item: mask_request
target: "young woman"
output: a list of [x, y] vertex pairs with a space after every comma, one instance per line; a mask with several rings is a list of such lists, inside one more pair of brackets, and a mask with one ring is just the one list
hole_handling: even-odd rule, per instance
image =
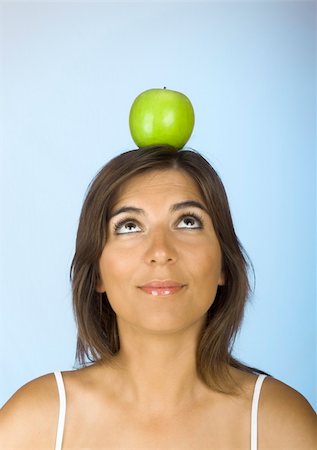
[[124, 153], [114, 158], [100, 171], [91, 184], [82, 209], [71, 271], [74, 310], [78, 329], [77, 358], [83, 368], [77, 370], [47, 374], [28, 383], [16, 392], [3, 408], [0, 415], [0, 447], [28, 449], [88, 449], [155, 450], [283, 449], [312, 450], [316, 445], [316, 415], [309, 403], [300, 393], [258, 369], [250, 368], [231, 356], [233, 342], [242, 320], [250, 289], [247, 274], [248, 264], [246, 255], [235, 233], [224, 187], [216, 172], [198, 152], [186, 150], [177, 151], [167, 146], [153, 146]]

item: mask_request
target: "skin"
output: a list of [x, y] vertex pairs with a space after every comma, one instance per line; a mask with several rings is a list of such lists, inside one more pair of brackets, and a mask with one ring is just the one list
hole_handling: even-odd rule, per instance
[[[218, 284], [225, 283], [221, 268], [221, 252], [210, 217], [205, 212], [193, 207], [170, 213], [171, 205], [188, 200], [203, 201], [195, 185], [187, 175], [176, 170], [145, 174], [132, 179], [122, 187], [115, 209], [127, 206], [142, 208], [145, 214], [123, 213], [112, 218], [109, 224], [108, 239], [100, 259], [101, 278], [96, 290], [107, 293], [110, 302], [117, 315], [121, 348], [117, 357], [110, 363], [97, 363], [89, 367], [74, 371], [63, 372], [67, 398], [67, 409], [63, 448], [95, 448], [130, 450], [149, 449], [184, 450], [249, 449], [251, 403], [256, 376], [231, 368], [231, 372], [241, 387], [242, 395], [235, 397], [215, 392], [206, 387], [197, 377], [195, 369], [195, 344], [207, 311], [214, 299]], [[54, 375], [48, 374], [27, 384], [17, 391], [0, 412], [0, 448], [40, 449], [54, 448], [59, 404], [58, 394]], [[273, 378], [266, 378], [261, 391], [258, 424], [258, 450], [312, 450], [316, 448], [316, 415], [306, 399], [294, 389]], [[164, 297], [152, 296], [141, 291], [138, 286], [154, 279], [174, 279], [187, 285], [179, 293]], [[121, 226], [119, 235], [112, 226], [127, 217], [130, 223]], [[197, 227], [198, 222], [188, 216], [193, 213], [201, 215], [204, 227]]]
[[[102, 281], [99, 287], [100, 292], [106, 291], [110, 302], [117, 315], [121, 350], [117, 362], [124, 368], [125, 376], [121, 388], [137, 407], [146, 411], [153, 409], [158, 412], [172, 410], [181, 402], [189, 401], [189, 396], [194, 397], [198, 383], [195, 371], [195, 344], [207, 312], [215, 297], [218, 285], [224, 283], [221, 267], [221, 250], [209, 215], [197, 207], [185, 208], [174, 213], [169, 212], [171, 205], [190, 200], [205, 204], [191, 178], [178, 170], [146, 174], [133, 179], [126, 184], [114, 209], [118, 209], [124, 206], [132, 206], [144, 209], [144, 214], [121, 213], [110, 220], [107, 241], [100, 260], [100, 270]], [[158, 297], [145, 293], [138, 287], [154, 279], [163, 280], [176, 280], [187, 286], [179, 292], [165, 297]], [[115, 224], [130, 217], [134, 218], [116, 232], [112, 229]], [[203, 224], [191, 217], [190, 213], [201, 215]], [[187, 220], [181, 219], [183, 214], [187, 214]]]

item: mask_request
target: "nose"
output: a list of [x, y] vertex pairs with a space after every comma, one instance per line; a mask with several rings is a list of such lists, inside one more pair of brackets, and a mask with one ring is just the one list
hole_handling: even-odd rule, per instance
[[168, 231], [161, 229], [157, 229], [152, 231], [148, 238], [147, 247], [145, 253], [145, 261], [149, 264], [153, 265], [154, 264], [163, 265], [169, 263], [169, 264], [174, 263], [177, 259], [177, 252], [173, 238], [173, 236], [169, 235]]

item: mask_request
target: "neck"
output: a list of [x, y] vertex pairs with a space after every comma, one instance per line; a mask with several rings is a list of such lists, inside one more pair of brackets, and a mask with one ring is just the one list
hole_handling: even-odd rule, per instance
[[114, 359], [114, 369], [116, 373], [116, 385], [120, 396], [140, 410], [155, 414], [164, 413], [188, 406], [198, 401], [203, 392], [208, 389], [197, 376], [196, 365], [196, 350], [199, 328], [189, 328], [180, 332], [162, 334], [146, 333], [120, 324], [120, 352]]

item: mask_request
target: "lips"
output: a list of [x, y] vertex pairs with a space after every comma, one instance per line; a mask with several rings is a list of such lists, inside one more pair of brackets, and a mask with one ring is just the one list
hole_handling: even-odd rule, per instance
[[182, 289], [185, 285], [176, 281], [170, 280], [154, 280], [140, 287], [143, 291], [151, 295], [156, 296], [163, 296], [170, 295], [174, 294]]

